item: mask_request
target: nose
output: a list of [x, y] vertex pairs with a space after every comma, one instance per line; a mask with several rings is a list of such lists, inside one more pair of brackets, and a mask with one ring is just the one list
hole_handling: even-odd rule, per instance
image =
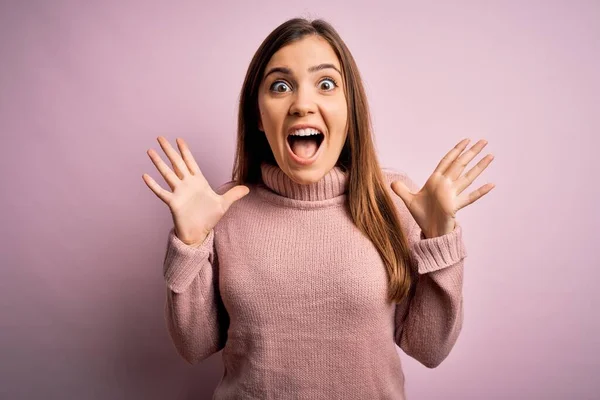
[[310, 113], [315, 113], [316, 109], [316, 105], [313, 98], [314, 93], [312, 92], [310, 88], [299, 88], [294, 96], [293, 101], [290, 107], [290, 114], [299, 116], [303, 116]]

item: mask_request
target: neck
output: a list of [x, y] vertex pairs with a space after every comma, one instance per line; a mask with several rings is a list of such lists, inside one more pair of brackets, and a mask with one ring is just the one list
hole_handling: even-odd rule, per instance
[[315, 201], [332, 199], [341, 196], [347, 192], [348, 174], [339, 167], [335, 166], [324, 175], [319, 181], [307, 184], [300, 184], [292, 180], [279, 166], [266, 163], [261, 163], [261, 170], [262, 180], [267, 187], [281, 196], [296, 200]]

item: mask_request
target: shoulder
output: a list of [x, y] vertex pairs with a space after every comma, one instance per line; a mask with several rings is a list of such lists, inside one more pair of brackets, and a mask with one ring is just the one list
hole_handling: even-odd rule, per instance
[[[224, 226], [232, 227], [233, 223], [233, 229], [237, 229], [240, 223], [242, 224], [248, 222], [248, 216], [252, 216], [252, 212], [248, 207], [252, 202], [252, 187], [249, 194], [238, 200], [232, 203], [223, 217], [219, 221], [215, 228], [215, 235], [220, 235]], [[214, 190], [215, 193], [221, 196], [237, 185], [236, 181], [230, 180], [217, 186]]]

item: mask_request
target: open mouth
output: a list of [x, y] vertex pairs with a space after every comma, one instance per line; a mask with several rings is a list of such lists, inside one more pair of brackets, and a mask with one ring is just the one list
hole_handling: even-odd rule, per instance
[[309, 159], [315, 155], [318, 150], [324, 139], [324, 135], [322, 133], [318, 133], [318, 134], [306, 136], [290, 135], [287, 136], [287, 140], [289, 144], [290, 148], [295, 155], [301, 158], [305, 159]]

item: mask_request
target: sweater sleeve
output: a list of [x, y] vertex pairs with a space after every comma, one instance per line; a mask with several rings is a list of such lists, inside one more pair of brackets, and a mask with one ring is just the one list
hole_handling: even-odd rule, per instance
[[[396, 306], [395, 327], [395, 342], [407, 354], [429, 368], [435, 368], [447, 357], [457, 341], [463, 322], [463, 282], [464, 260], [467, 254], [462, 238], [462, 226], [457, 222], [453, 231], [441, 236], [426, 239], [420, 228], [407, 209], [402, 213], [407, 221], [408, 232], [407, 239], [416, 272], [410, 297]], [[400, 177], [413, 193], [420, 188], [405, 175]]]
[[167, 248], [163, 265], [163, 271], [166, 284], [166, 299], [164, 312], [169, 335], [179, 355], [191, 364], [196, 364], [222, 349], [225, 345], [229, 320], [227, 312], [223, 304], [219, 293], [218, 272], [219, 267], [218, 256], [214, 243], [215, 237], [214, 229], [211, 230], [203, 243], [197, 247], [190, 246], [182, 242], [175, 234], [175, 229], [171, 228], [168, 235]]

